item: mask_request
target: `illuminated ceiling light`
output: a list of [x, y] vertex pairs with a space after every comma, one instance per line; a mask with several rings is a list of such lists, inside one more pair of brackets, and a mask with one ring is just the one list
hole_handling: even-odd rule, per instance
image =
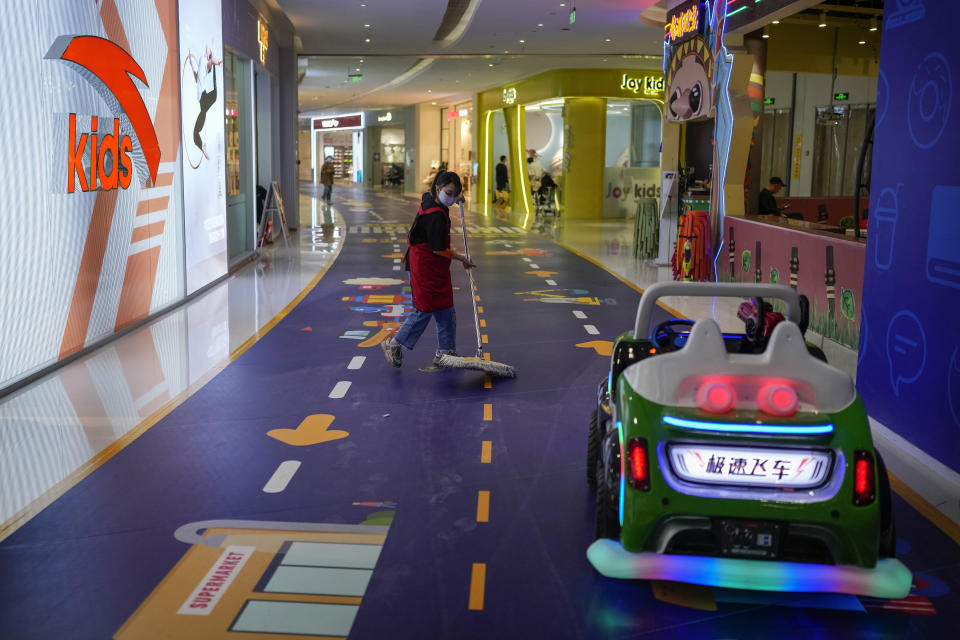
[[538, 25], [538, 27], [542, 27], [545, 25], [542, 23], [538, 23], [537, 27]]
[[524, 39], [520, 39], [519, 42], [520, 43], [522, 44], [526, 42], [525, 41]]
[[562, 2], [558, 5], [561, 7], [565, 7], [566, 5], [566, 3], [564, 2]]
[[364, 42], [369, 43], [371, 42], [371, 38], [368, 37], [364, 39]]
[[432, 101], [431, 103], [432, 105], [436, 105], [437, 103], [436, 101]]
[[778, 20], [774, 20], [773, 19], [772, 24], [776, 25], [780, 24], [780, 21]]
[[823, 28], [827, 26], [827, 14], [824, 10], [820, 14], [820, 21], [818, 25], [819, 28]]
[[878, 31], [878, 23], [877, 18], [878, 17], [874, 16], [871, 18], [869, 31], [874, 32]]
[[866, 41], [862, 35], [860, 39], [858, 42], [859, 45], [865, 45], [866, 43]]
[[765, 28], [764, 27], [761, 38], [762, 37], [764, 39], [769, 39], [769, 34]]
[[492, 67], [495, 65], [492, 63], [488, 63], [488, 67]]
[[364, 24], [363, 26], [366, 28], [370, 28], [371, 25], [369, 24]]
[[363, 8], [367, 7], [367, 4], [365, 3], [360, 3], [359, 7]]
[[364, 63], [364, 59], [361, 58], [359, 61], [359, 63], [362, 63], [360, 64]]
[[427, 93], [432, 93], [432, 91], [433, 90], [429, 89], [428, 88]]
[[612, 39], [610, 38], [605, 38], [604, 41], [608, 43], [612, 41]]

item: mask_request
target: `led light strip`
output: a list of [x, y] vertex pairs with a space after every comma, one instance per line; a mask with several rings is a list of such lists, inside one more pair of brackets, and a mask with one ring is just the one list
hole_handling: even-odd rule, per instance
[[707, 422], [667, 416], [663, 416], [662, 421], [669, 425], [682, 428], [704, 431], [740, 433], [773, 434], [806, 435], [819, 435], [832, 433], [835, 426], [831, 423], [816, 425], [776, 425], [748, 423]]

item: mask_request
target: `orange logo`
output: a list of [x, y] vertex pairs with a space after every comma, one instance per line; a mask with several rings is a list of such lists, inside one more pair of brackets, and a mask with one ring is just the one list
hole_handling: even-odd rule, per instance
[[[133, 78], [147, 85], [146, 75], [129, 53], [113, 42], [96, 36], [60, 36], [44, 57], [64, 61], [76, 67], [78, 73], [94, 87], [114, 113], [113, 132], [99, 137], [98, 117], [91, 117], [91, 132], [77, 135], [76, 114], [69, 114], [68, 181], [68, 192], [73, 193], [78, 181], [82, 192], [99, 189], [109, 190], [129, 187], [135, 166], [143, 184], [153, 184], [156, 180], [160, 158], [159, 142], [148, 111]], [[84, 173], [82, 161], [89, 143], [90, 171], [88, 176]]]

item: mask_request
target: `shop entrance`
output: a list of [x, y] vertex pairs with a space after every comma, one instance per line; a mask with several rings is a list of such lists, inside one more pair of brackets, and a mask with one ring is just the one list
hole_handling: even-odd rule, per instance
[[253, 124], [252, 75], [251, 61], [225, 47], [223, 61], [225, 93], [225, 144], [227, 195], [227, 237], [228, 257], [230, 268], [247, 257], [254, 250], [255, 218], [254, 177], [253, 159], [254, 155]]

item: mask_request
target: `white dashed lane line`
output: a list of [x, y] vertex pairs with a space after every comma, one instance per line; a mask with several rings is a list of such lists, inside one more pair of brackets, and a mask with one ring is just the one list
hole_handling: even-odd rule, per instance
[[399, 271], [401, 270], [401, 266], [399, 265], [394, 265], [393, 268], [394, 271]]
[[527, 257], [523, 257], [522, 260], [529, 263], [530, 262], [532, 262], [532, 259]]
[[329, 395], [330, 398], [343, 398], [346, 394], [352, 384], [351, 381], [339, 381], [332, 390]]
[[262, 491], [268, 493], [279, 493], [285, 490], [291, 480], [301, 465], [301, 461], [293, 460], [288, 460], [281, 463], [268, 481], [263, 487]]
[[351, 370], [357, 370], [361, 368], [365, 361], [366, 356], [354, 356], [349, 363], [347, 368]]
[[393, 261], [395, 264], [399, 264], [401, 263], [401, 259], [399, 258], [394, 258]]
[[599, 333], [598, 329], [593, 325], [587, 324], [589, 325], [584, 325], [584, 327], [588, 334], [594, 335], [598, 335]]
[[587, 315], [583, 312], [579, 310], [575, 310], [572, 312], [575, 318], [580, 319], [586, 319]]
[[545, 280], [546, 284], [547, 284], [551, 286], [556, 286], [557, 284], [554, 280], [550, 279], [547, 279]]
[[539, 265], [532, 263], [531, 262], [528, 266], [532, 269], [539, 269]]

